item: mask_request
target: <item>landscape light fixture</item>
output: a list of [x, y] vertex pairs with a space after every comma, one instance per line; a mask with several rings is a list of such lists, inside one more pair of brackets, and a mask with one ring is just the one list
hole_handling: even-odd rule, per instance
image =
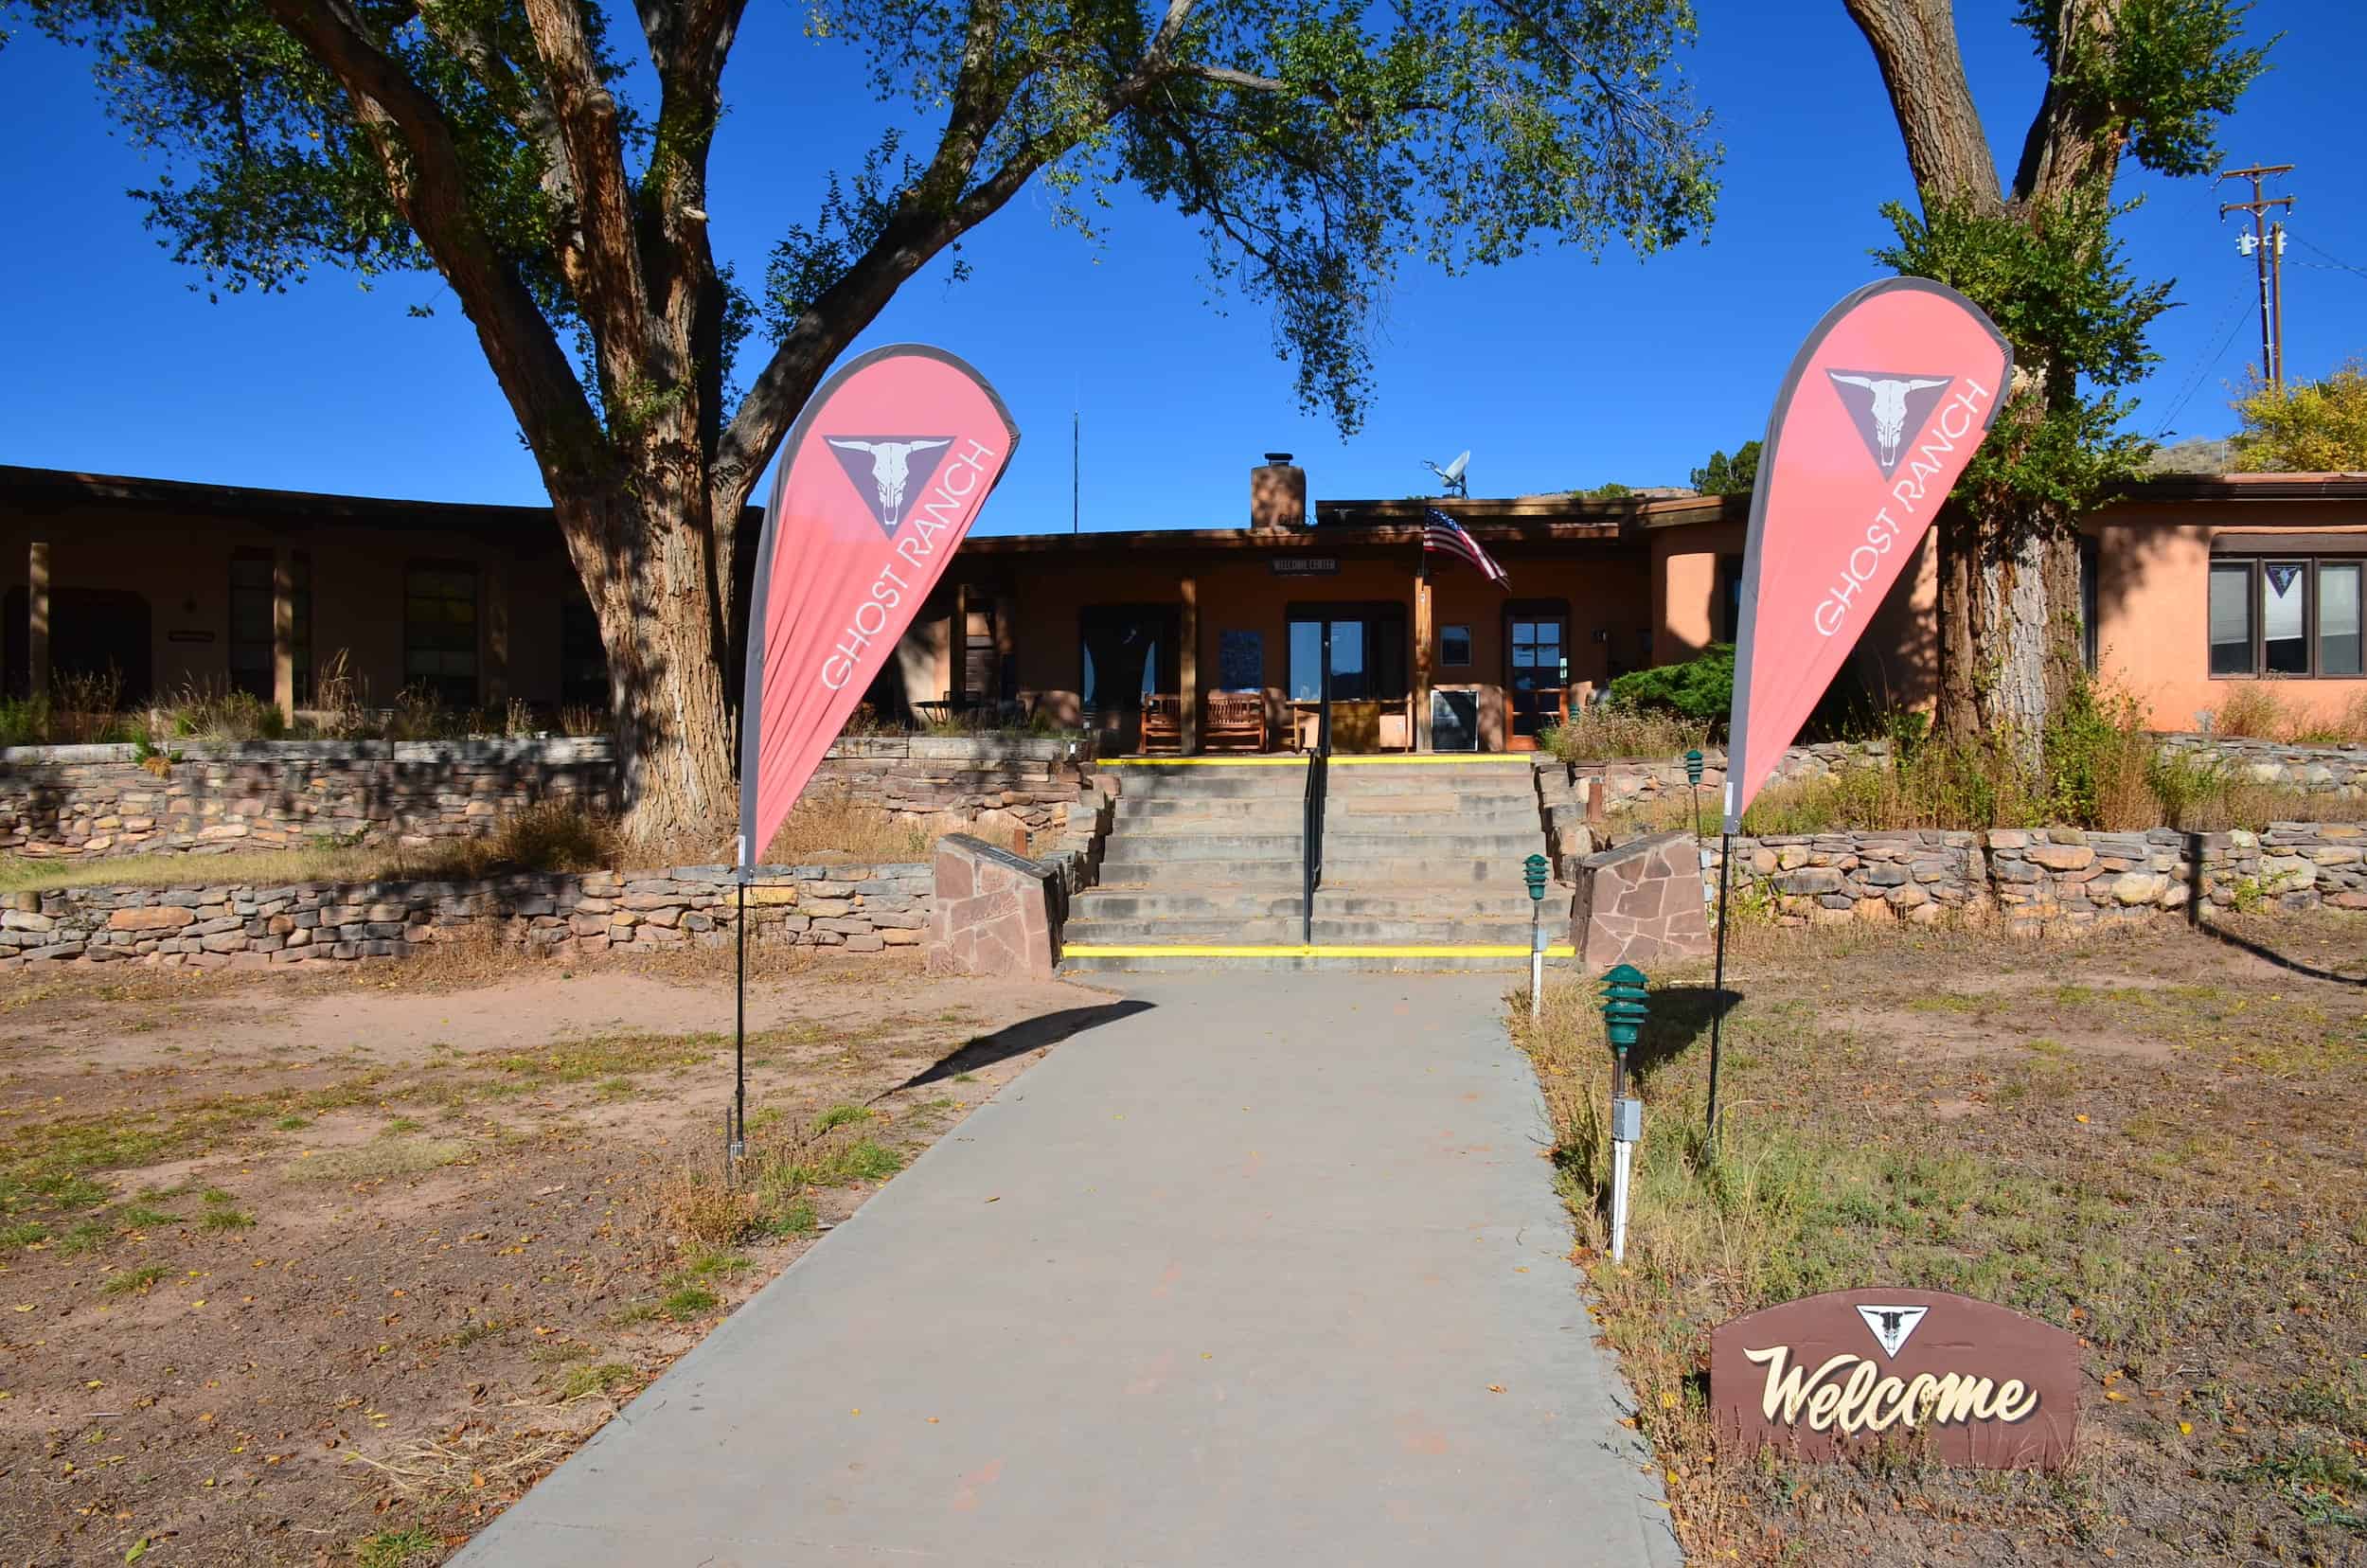
[[1704, 774], [1704, 756], [1699, 748], [1692, 748], [1685, 753], [1682, 759], [1692, 797], [1697, 841], [1702, 836], [1699, 792]]
[[1648, 1014], [1648, 987], [1646, 974], [1625, 962], [1606, 972], [1600, 984], [1606, 1033], [1614, 1053], [1611, 1105], [1613, 1163], [1611, 1255], [1614, 1263], [1623, 1262], [1633, 1147], [1641, 1139], [1642, 1103], [1626, 1093], [1628, 1053], [1636, 1046]]
[[1541, 1020], [1543, 963], [1546, 946], [1545, 933], [1541, 923], [1541, 910], [1550, 870], [1549, 863], [1542, 854], [1531, 853], [1522, 864], [1527, 891], [1532, 900], [1532, 1021]]

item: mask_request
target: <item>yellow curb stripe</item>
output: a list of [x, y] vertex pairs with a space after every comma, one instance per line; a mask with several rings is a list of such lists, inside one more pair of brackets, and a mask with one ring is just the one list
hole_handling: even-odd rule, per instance
[[[1463, 754], [1442, 754], [1336, 755], [1329, 758], [1332, 766], [1466, 766], [1473, 764], [1525, 765], [1532, 762], [1537, 753]], [[1098, 758], [1097, 767], [1304, 767], [1307, 757], [1297, 755], [1266, 756], [1121, 757]]]
[[[1504, 958], [1527, 956], [1532, 949], [1522, 944], [1307, 945], [1201, 944], [1063, 944], [1062, 957], [1131, 958], [1150, 957], [1418, 958]], [[1546, 956], [1564, 958], [1575, 956], [1572, 944], [1550, 944]]]
[[1113, 767], [1163, 767], [1184, 766], [1238, 767], [1304, 767], [1306, 758], [1296, 756], [1238, 757], [1128, 757], [1100, 758], [1096, 765]]

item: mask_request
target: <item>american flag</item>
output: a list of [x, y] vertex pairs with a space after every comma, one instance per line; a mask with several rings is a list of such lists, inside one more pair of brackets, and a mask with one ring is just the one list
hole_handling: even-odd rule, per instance
[[1424, 526], [1424, 548], [1426, 552], [1442, 552], [1458, 558], [1476, 568], [1500, 589], [1509, 589], [1508, 577], [1502, 567], [1481, 548], [1457, 521], [1436, 508], [1426, 508]]

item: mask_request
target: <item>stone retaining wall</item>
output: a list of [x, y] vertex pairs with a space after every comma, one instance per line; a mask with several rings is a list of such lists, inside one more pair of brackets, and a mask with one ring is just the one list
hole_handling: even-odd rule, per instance
[[[2367, 744], [2309, 746], [2194, 734], [2163, 734], [2159, 740], [2165, 751], [2213, 759], [2243, 780], [2305, 793], [2367, 799]], [[1664, 797], [1689, 798], [1689, 788], [1682, 759], [1632, 758], [1568, 765], [1541, 757], [1537, 765], [1544, 778], [1598, 779], [1606, 812]], [[1892, 749], [1887, 739], [1859, 742], [1829, 742], [1788, 748], [1778, 764], [1772, 782], [1789, 782], [1821, 777], [1845, 769], [1886, 764]], [[1723, 751], [1705, 751], [1701, 796], [1705, 817], [1715, 816], [1725, 781]]]
[[0, 848], [29, 856], [92, 856], [165, 852], [205, 854], [260, 848], [285, 848], [320, 841], [424, 845], [436, 838], [484, 834], [501, 815], [542, 800], [607, 804], [613, 770], [606, 739], [446, 742], [268, 742], [176, 745], [144, 763], [130, 745], [8, 748], [0, 753]]
[[[258, 967], [408, 956], [433, 942], [485, 935], [532, 952], [559, 955], [659, 951], [687, 944], [720, 945], [730, 939], [739, 905], [728, 867], [704, 866], [638, 871], [513, 875], [473, 882], [415, 882], [279, 886], [197, 884], [169, 888], [98, 887], [0, 896], [0, 969], [56, 961], [138, 961], [169, 966]], [[934, 867], [927, 864], [763, 866], [747, 898], [753, 939], [865, 953], [919, 944], [933, 906]]]
[[[2367, 912], [2367, 825], [2280, 822], [2265, 832], [2186, 833], [2168, 829], [2108, 834], [2065, 828], [2027, 830], [1860, 832], [1735, 839], [1734, 898], [1760, 905], [1784, 924], [1903, 918], [1930, 922], [1950, 914], [1997, 918], [2015, 935], [2059, 931], [2183, 911], [2191, 901], [2200, 916], [2331, 908]], [[1702, 847], [1705, 899], [1715, 900], [1719, 846], [1713, 839]]]
[[[450, 742], [182, 742], [144, 760], [130, 744], [0, 749], [0, 849], [36, 858], [172, 852], [200, 855], [329, 841], [412, 846], [488, 832], [501, 816], [539, 801], [566, 800], [601, 808], [613, 804], [614, 763], [605, 738]], [[1063, 833], [1093, 759], [1090, 743], [1024, 737], [870, 737], [838, 742], [817, 770], [805, 798], [842, 796], [945, 831], [970, 830], [1023, 847]]]

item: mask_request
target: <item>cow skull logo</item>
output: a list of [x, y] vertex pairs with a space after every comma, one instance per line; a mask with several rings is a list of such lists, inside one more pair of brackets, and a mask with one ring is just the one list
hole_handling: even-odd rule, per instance
[[826, 437], [851, 482], [869, 506], [875, 520], [889, 538], [895, 537], [908, 490], [926, 486], [952, 437]]
[[1914, 1331], [1929, 1310], [1928, 1307], [1914, 1306], [1860, 1305], [1857, 1310], [1888, 1357], [1895, 1358]]
[[1906, 445], [1906, 432], [1911, 423], [1918, 429], [1953, 378], [1899, 376], [1894, 374], [1826, 371], [1887, 481], [1895, 472]]

